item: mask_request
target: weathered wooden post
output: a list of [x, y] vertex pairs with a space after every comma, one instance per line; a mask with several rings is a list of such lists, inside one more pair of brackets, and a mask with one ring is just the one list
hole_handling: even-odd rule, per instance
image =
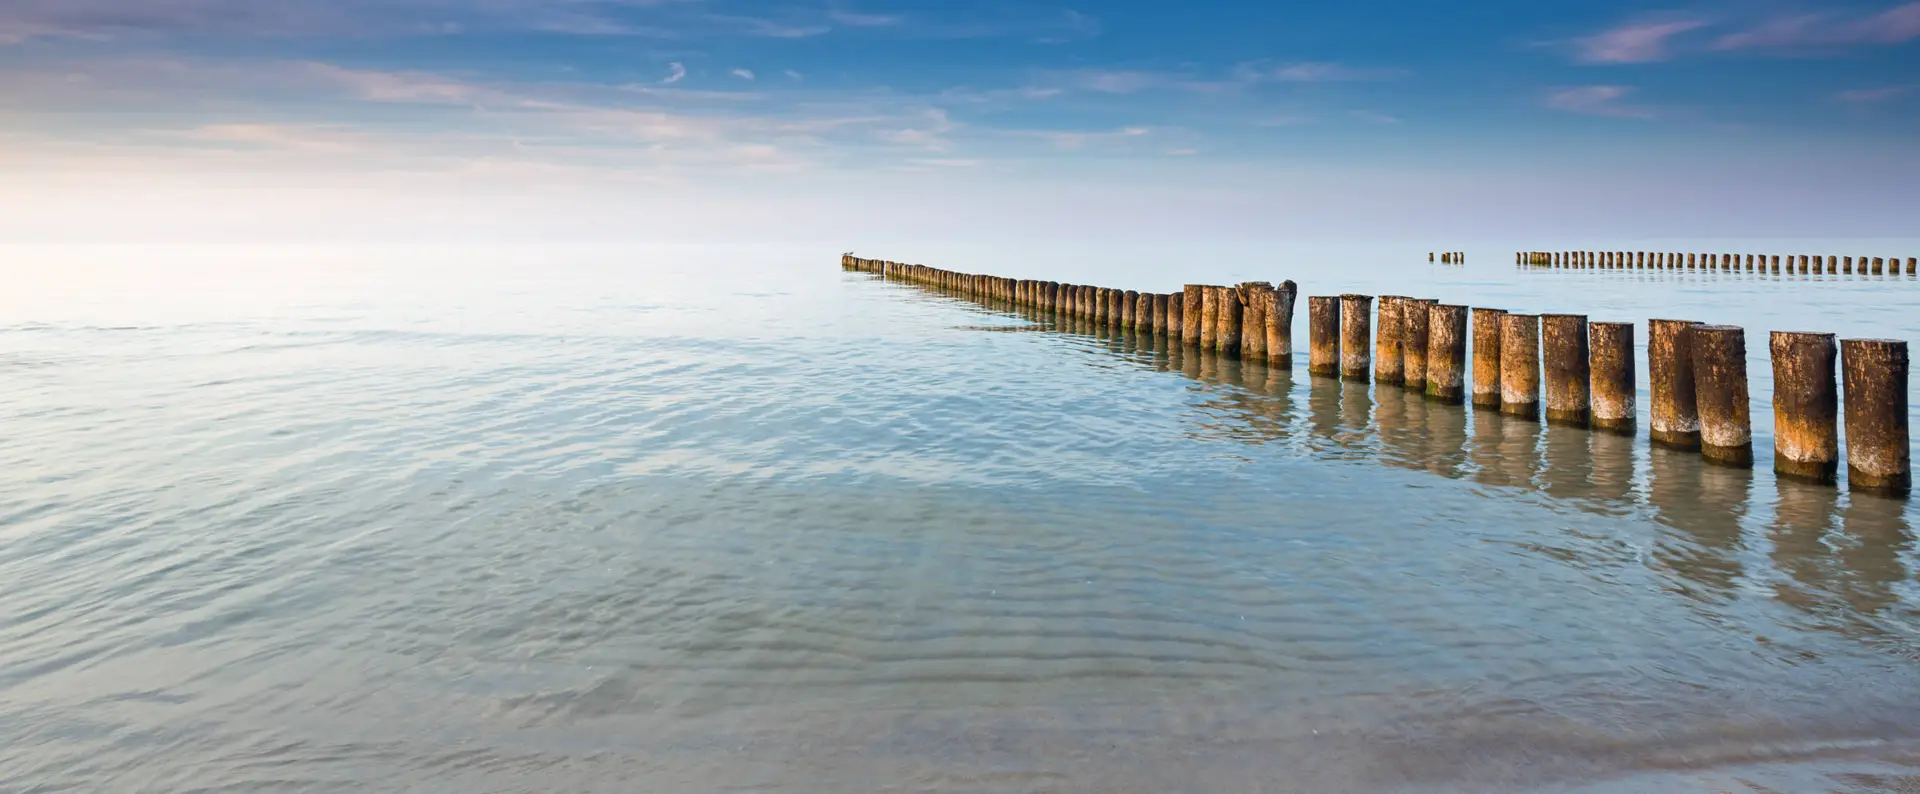
[[1652, 319], [1649, 323], [1649, 370], [1651, 399], [1650, 414], [1650, 439], [1655, 443], [1676, 449], [1698, 450], [1701, 442], [1693, 367], [1691, 336], [1692, 321]]
[[1539, 417], [1540, 384], [1539, 343], [1539, 319], [1538, 315], [1509, 313], [1501, 317], [1501, 413], [1527, 419], [1535, 419]]
[[1125, 290], [1120, 292], [1120, 322], [1117, 324], [1124, 328], [1134, 328], [1137, 324], [1137, 310], [1139, 294], [1133, 290]]
[[1402, 302], [1402, 359], [1403, 385], [1406, 389], [1424, 393], [1426, 389], [1428, 349], [1430, 338], [1430, 310], [1438, 301], [1433, 299], [1408, 298]]
[[1435, 304], [1428, 309], [1428, 334], [1425, 373], [1426, 395], [1429, 399], [1448, 404], [1461, 404], [1465, 400], [1464, 384], [1468, 334], [1468, 310], [1465, 305]]
[[1370, 324], [1372, 317], [1372, 296], [1344, 293], [1341, 297], [1340, 316], [1342, 327], [1342, 335], [1340, 343], [1341, 375], [1344, 380], [1365, 382], [1368, 378], [1371, 364]]
[[1835, 334], [1773, 331], [1770, 335], [1770, 350], [1774, 387], [1773, 399], [1775, 456], [1774, 470], [1780, 477], [1832, 484], [1836, 480], [1838, 461], [1838, 395], [1835, 382], [1836, 340]]
[[1219, 305], [1218, 313], [1219, 325], [1216, 331], [1216, 350], [1224, 358], [1239, 357], [1243, 339], [1243, 306], [1238, 289], [1230, 287], [1216, 287], [1215, 292]]
[[1267, 360], [1269, 364], [1277, 367], [1290, 368], [1292, 364], [1292, 344], [1291, 325], [1294, 313], [1297, 294], [1297, 284], [1291, 280], [1284, 280], [1272, 292], [1265, 312], [1266, 324], [1265, 328]]
[[1266, 358], [1266, 313], [1271, 303], [1273, 288], [1268, 282], [1244, 282], [1233, 289], [1242, 310], [1241, 333], [1241, 355], [1245, 360], [1265, 362]]
[[1474, 308], [1472, 312], [1473, 335], [1472, 342], [1473, 369], [1472, 378], [1473, 405], [1477, 408], [1484, 407], [1497, 409], [1501, 403], [1501, 328], [1500, 317], [1506, 314], [1504, 310], [1489, 308]]
[[1404, 296], [1380, 296], [1378, 304], [1378, 317], [1375, 326], [1375, 347], [1373, 359], [1374, 379], [1375, 383], [1401, 384], [1404, 379], [1404, 365], [1402, 354], [1404, 327], [1402, 321], [1402, 305], [1405, 300]]
[[1215, 286], [1205, 285], [1201, 287], [1200, 302], [1200, 326], [1198, 330], [1199, 347], [1211, 351], [1217, 349], [1217, 336], [1220, 319], [1220, 300]]
[[1874, 257], [1872, 260], [1872, 275], [1881, 275], [1885, 273], [1884, 260], [1882, 257]]
[[1184, 341], [1190, 338], [1185, 336], [1187, 326], [1186, 317], [1189, 311], [1186, 301], [1186, 293], [1182, 291], [1168, 294], [1167, 299], [1167, 328], [1170, 339], [1182, 339], [1187, 345], [1192, 343]]
[[1152, 298], [1153, 304], [1153, 324], [1157, 335], [1163, 335], [1177, 338], [1179, 332], [1169, 326], [1169, 294], [1154, 294]]
[[1590, 424], [1590, 367], [1586, 316], [1573, 314], [1547, 314], [1541, 316], [1545, 379], [1545, 415], [1549, 423], [1585, 427]]
[[1121, 327], [1125, 318], [1126, 302], [1126, 291], [1118, 289], [1109, 290], [1109, 299], [1110, 303], [1108, 325], [1116, 328]]
[[1911, 276], [1916, 275], [1920, 275], [1920, 257], [1908, 257], [1906, 265], [1906, 274]]
[[1849, 339], [1841, 341], [1849, 490], [1903, 496], [1911, 490], [1911, 458], [1909, 435], [1909, 362], [1907, 341], [1886, 339]]
[[1152, 333], [1162, 330], [1156, 326], [1156, 294], [1143, 292], [1138, 295], [1139, 304], [1136, 314], [1136, 321], [1138, 329]]
[[1183, 314], [1182, 335], [1185, 343], [1191, 345], [1201, 344], [1202, 328], [1205, 323], [1203, 315], [1204, 305], [1204, 285], [1188, 284], [1183, 287]]
[[1310, 296], [1308, 301], [1309, 315], [1309, 342], [1310, 350], [1308, 368], [1310, 375], [1336, 377], [1340, 374], [1341, 330], [1341, 313], [1340, 298], [1333, 296]]
[[1690, 329], [1698, 416], [1700, 420], [1701, 452], [1706, 462], [1730, 467], [1751, 468], [1753, 461], [1749, 397], [1744, 330], [1738, 326], [1701, 324]]
[[1624, 435], [1633, 435], [1636, 429], [1637, 389], [1633, 324], [1629, 322], [1594, 322], [1589, 325], [1592, 422], [1596, 428]]

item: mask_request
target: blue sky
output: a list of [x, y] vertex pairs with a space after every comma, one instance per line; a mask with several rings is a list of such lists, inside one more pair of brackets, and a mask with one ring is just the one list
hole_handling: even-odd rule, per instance
[[735, 238], [751, 229], [779, 237], [895, 232], [970, 234], [997, 227], [1033, 234], [1195, 229], [1302, 234], [1499, 234], [1516, 225], [1591, 234], [1911, 235], [1914, 186], [1920, 182], [1920, 2], [1519, 3], [1252, 3], [752, 2], [709, 0], [9, 0], [0, 8], [0, 167], [17, 176], [0, 188], [1, 232], [57, 239], [149, 234], [344, 233], [392, 234], [620, 228], [637, 236]]

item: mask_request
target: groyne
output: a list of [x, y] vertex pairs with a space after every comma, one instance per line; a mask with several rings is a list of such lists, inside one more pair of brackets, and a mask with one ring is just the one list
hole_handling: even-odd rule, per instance
[[[1636, 387], [1632, 323], [1590, 321], [1585, 314], [1524, 314], [1397, 295], [1374, 295], [1309, 296], [1309, 374], [1396, 388], [1449, 404], [1470, 400], [1476, 408], [1617, 436], [1637, 434]], [[1843, 417], [1847, 486], [1852, 491], [1902, 497], [1911, 491], [1908, 345], [1903, 339], [1835, 339], [1830, 335], [1775, 331], [1769, 345], [1775, 379], [1773, 468], [1783, 478], [1838, 485]], [[845, 254], [841, 267], [1103, 327], [1162, 337], [1172, 346], [1196, 348], [1218, 356], [1292, 366], [1292, 322], [1299, 289], [1293, 281], [1186, 286], [1179, 292], [1160, 294], [1085, 285], [974, 274]], [[1650, 381], [1650, 440], [1658, 446], [1699, 455], [1706, 463], [1738, 469], [1754, 466], [1744, 328], [1688, 320], [1649, 319], [1647, 369]]]
[[1674, 270], [1852, 275], [1920, 275], [1920, 257], [1852, 255], [1763, 254], [1719, 252], [1577, 251], [1520, 251], [1515, 254], [1516, 266], [1574, 269]]

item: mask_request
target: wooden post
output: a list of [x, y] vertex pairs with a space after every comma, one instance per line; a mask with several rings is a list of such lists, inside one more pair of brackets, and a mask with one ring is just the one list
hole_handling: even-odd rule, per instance
[[1198, 331], [1199, 346], [1204, 350], [1213, 351], [1217, 346], [1217, 337], [1220, 320], [1220, 299], [1217, 288], [1211, 285], [1202, 286], [1200, 298], [1201, 303], [1200, 324]]
[[1340, 316], [1342, 324], [1342, 335], [1340, 344], [1341, 366], [1341, 377], [1346, 380], [1365, 382], [1368, 378], [1371, 364], [1370, 323], [1372, 316], [1372, 296], [1344, 293], [1341, 297]]
[[1182, 337], [1186, 345], [1200, 345], [1202, 336], [1204, 300], [1204, 285], [1188, 284], [1183, 287], [1183, 310]]
[[1218, 313], [1218, 326], [1215, 337], [1217, 351], [1223, 357], [1238, 357], [1243, 341], [1243, 313], [1244, 307], [1240, 299], [1239, 291], [1230, 287], [1216, 287], [1214, 291], [1219, 304]]
[[1624, 435], [1635, 435], [1637, 410], [1637, 390], [1633, 324], [1629, 322], [1594, 322], [1589, 325], [1592, 422], [1596, 428]]
[[1117, 328], [1121, 327], [1125, 320], [1126, 304], [1126, 291], [1117, 289], [1109, 290], [1109, 307], [1108, 326]]
[[1311, 296], [1308, 301], [1309, 315], [1309, 374], [1319, 376], [1336, 377], [1340, 374], [1341, 328], [1341, 311], [1340, 298], [1333, 296]]
[[1135, 328], [1137, 324], [1137, 312], [1139, 293], [1133, 290], [1125, 290], [1120, 293], [1120, 320], [1119, 325], [1124, 328]]
[[1587, 319], [1585, 315], [1565, 314], [1548, 314], [1541, 317], [1545, 380], [1545, 415], [1549, 423], [1581, 427], [1589, 426], [1591, 418]]
[[1701, 324], [1690, 329], [1697, 404], [1701, 430], [1701, 454], [1708, 463], [1738, 468], [1749, 468], [1753, 465], [1752, 441], [1744, 330], [1738, 326]]
[[1134, 293], [1135, 308], [1134, 315], [1134, 326], [1136, 330], [1152, 333], [1154, 329], [1154, 295], [1150, 293]]
[[1448, 404], [1459, 404], [1465, 401], [1464, 382], [1467, 346], [1468, 308], [1462, 305], [1434, 304], [1428, 311], [1428, 334], [1425, 373], [1426, 395], [1429, 399]]
[[1438, 300], [1410, 298], [1402, 302], [1402, 357], [1403, 385], [1406, 389], [1424, 393], [1426, 389], [1428, 349], [1430, 338], [1430, 311]]
[[1691, 321], [1652, 319], [1649, 323], [1649, 370], [1651, 399], [1650, 414], [1650, 439], [1657, 444], [1682, 450], [1698, 450], [1701, 442], [1691, 347]]
[[1291, 324], [1294, 313], [1298, 286], [1291, 280], [1283, 280], [1279, 286], [1272, 291], [1265, 313], [1266, 325], [1265, 331], [1267, 360], [1269, 364], [1278, 367], [1290, 368], [1292, 364], [1292, 347]]
[[1911, 490], [1911, 457], [1909, 437], [1909, 362], [1907, 341], [1886, 339], [1849, 339], [1841, 341], [1849, 490], [1903, 496]]
[[1473, 337], [1472, 342], [1473, 369], [1472, 378], [1472, 398], [1474, 407], [1498, 408], [1501, 403], [1501, 341], [1500, 317], [1506, 314], [1504, 310], [1489, 308], [1474, 308], [1472, 312]]
[[1381, 296], [1378, 303], [1378, 317], [1375, 327], [1375, 347], [1373, 359], [1374, 381], [1378, 383], [1399, 384], [1404, 381], [1404, 366], [1402, 351], [1404, 329], [1402, 321], [1402, 304], [1407, 299], [1402, 296]]
[[1154, 294], [1152, 298], [1153, 302], [1153, 324], [1157, 335], [1163, 335], [1177, 338], [1178, 332], [1169, 325], [1169, 294]]
[[1838, 395], [1835, 381], [1836, 343], [1835, 334], [1773, 331], [1770, 335], [1770, 353], [1773, 375], [1774, 447], [1774, 471], [1781, 477], [1823, 483], [1835, 482], [1838, 463]]
[[1872, 260], [1872, 275], [1881, 275], [1885, 273], [1884, 260], [1882, 257], [1874, 257]]
[[1539, 319], [1538, 315], [1509, 313], [1501, 317], [1501, 414], [1535, 420], [1539, 415], [1540, 386], [1539, 341]]
[[1244, 282], [1233, 290], [1242, 308], [1241, 336], [1241, 355], [1248, 361], [1266, 361], [1266, 314], [1272, 302], [1273, 286], [1266, 282]]
[[1186, 292], [1169, 293], [1167, 297], [1167, 321], [1166, 326], [1170, 339], [1189, 339], [1185, 335], [1187, 326], [1186, 321], [1187, 308], [1186, 299]]

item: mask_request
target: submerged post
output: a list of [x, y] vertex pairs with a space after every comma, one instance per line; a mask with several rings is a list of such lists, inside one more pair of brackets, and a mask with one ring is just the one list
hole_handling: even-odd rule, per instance
[[1341, 361], [1341, 311], [1340, 298], [1335, 296], [1312, 296], [1308, 298], [1309, 318], [1309, 343], [1310, 347], [1308, 369], [1311, 375], [1334, 377], [1340, 375]]
[[1539, 319], [1538, 315], [1509, 313], [1501, 317], [1501, 413], [1533, 420], [1539, 416], [1540, 375], [1539, 352]]
[[1177, 333], [1169, 327], [1169, 294], [1155, 294], [1151, 297], [1153, 304], [1153, 326], [1157, 335], [1169, 335], [1177, 337]]
[[1170, 339], [1182, 339], [1185, 333], [1187, 308], [1185, 292], [1177, 292], [1167, 295], [1167, 331]]
[[1836, 479], [1838, 462], [1838, 396], [1835, 383], [1836, 339], [1835, 334], [1773, 331], [1770, 335], [1770, 353], [1774, 386], [1773, 400], [1775, 453], [1773, 470], [1781, 477], [1831, 484]]
[[1506, 314], [1504, 310], [1489, 308], [1476, 308], [1471, 311], [1473, 328], [1472, 347], [1473, 364], [1472, 381], [1473, 406], [1498, 408], [1501, 403], [1501, 342], [1500, 317]]
[[1222, 356], [1237, 357], [1241, 351], [1243, 327], [1243, 307], [1239, 291], [1230, 287], [1216, 287], [1214, 291], [1219, 304], [1218, 314], [1219, 326], [1216, 332], [1216, 349]]
[[1266, 357], [1266, 314], [1271, 303], [1273, 287], [1267, 282], [1246, 282], [1231, 290], [1242, 308], [1242, 317], [1239, 337], [1241, 354], [1248, 360], [1265, 362]]
[[1635, 434], [1637, 407], [1637, 391], [1633, 324], [1629, 322], [1594, 322], [1589, 324], [1592, 424], [1597, 428], [1625, 435]]
[[1691, 347], [1691, 321], [1652, 319], [1649, 323], [1649, 370], [1651, 399], [1650, 414], [1650, 439], [1657, 444], [1683, 450], [1698, 450], [1700, 443], [1700, 423], [1697, 410]]
[[1551, 423], [1582, 427], [1590, 424], [1590, 371], [1589, 366], [1587, 320], [1586, 315], [1564, 314], [1542, 315], [1542, 345], [1544, 354], [1546, 419]]
[[1378, 303], [1378, 318], [1375, 326], [1374, 381], [1378, 383], [1401, 384], [1404, 379], [1404, 364], [1402, 356], [1403, 333], [1402, 314], [1403, 296], [1381, 296]]
[[1119, 325], [1124, 328], [1133, 328], [1137, 326], [1137, 313], [1139, 293], [1133, 290], [1125, 290], [1120, 292]]
[[1279, 286], [1272, 291], [1265, 313], [1266, 321], [1266, 350], [1268, 363], [1275, 366], [1291, 367], [1292, 336], [1291, 323], [1293, 318], [1298, 288], [1293, 280], [1283, 280]]
[[1371, 362], [1370, 328], [1372, 296], [1344, 293], [1341, 297], [1340, 314], [1342, 333], [1340, 346], [1341, 364], [1342, 379], [1365, 382], [1368, 378]]
[[1907, 341], [1887, 339], [1850, 339], [1841, 341], [1849, 490], [1903, 496], [1911, 490], [1911, 465], [1909, 439], [1909, 362]]
[[1702, 456], [1708, 463], [1739, 468], [1751, 468], [1753, 461], [1749, 397], [1744, 330], [1738, 326], [1701, 324], [1690, 329], [1695, 384], [1699, 418]]
[[1202, 286], [1201, 296], [1200, 327], [1198, 333], [1199, 345], [1202, 349], [1210, 351], [1216, 349], [1220, 307], [1220, 301], [1215, 286]]
[[1403, 386], [1411, 391], [1424, 392], [1426, 388], [1428, 349], [1430, 338], [1430, 310], [1438, 301], [1433, 299], [1408, 299], [1402, 303]]
[[1205, 287], [1203, 285], [1190, 284], [1183, 286], [1182, 321], [1182, 337], [1185, 344], [1196, 345], [1201, 343], [1204, 305], [1203, 296]]
[[1428, 311], [1428, 334], [1425, 373], [1425, 394], [1429, 399], [1449, 404], [1464, 403], [1464, 381], [1467, 346], [1468, 308], [1462, 305], [1435, 304]]

